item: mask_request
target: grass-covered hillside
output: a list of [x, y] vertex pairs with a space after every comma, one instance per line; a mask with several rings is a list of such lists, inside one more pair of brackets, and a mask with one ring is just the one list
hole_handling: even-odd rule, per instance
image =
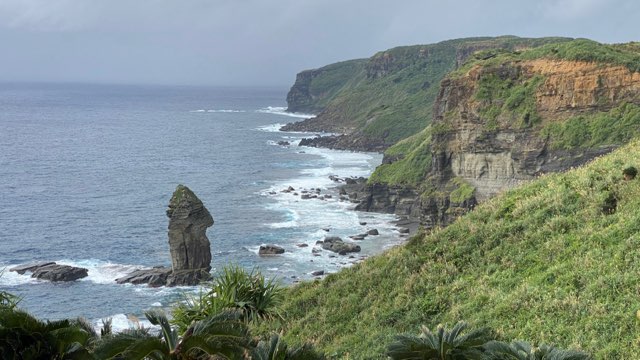
[[[421, 131], [430, 123], [433, 103], [437, 97], [440, 82], [446, 74], [455, 69], [461, 61], [477, 50], [500, 48], [509, 51], [569, 40], [564, 38], [545, 38], [531, 39], [505, 36], [494, 38], [470, 38], [445, 41], [437, 44], [399, 47], [380, 52], [363, 62], [345, 62], [300, 73], [288, 96], [289, 110], [294, 111], [313, 111], [322, 110], [316, 119], [308, 120], [305, 126], [298, 129], [352, 132], [352, 136], [374, 139], [389, 145]], [[336, 81], [338, 73], [342, 81]]]
[[418, 333], [420, 325], [434, 326], [439, 323], [455, 324], [459, 320], [466, 320], [476, 327], [489, 326], [504, 340], [523, 339], [587, 351], [599, 359], [640, 359], [640, 180], [623, 180], [623, 169], [640, 165], [640, 142], [634, 141], [620, 149], [585, 166], [560, 174], [547, 175], [488, 201], [446, 228], [418, 235], [407, 243], [319, 281], [299, 285], [289, 290], [283, 312], [287, 316], [282, 329], [290, 341], [312, 341], [329, 354], [339, 358], [359, 359], [382, 358], [386, 347], [399, 332]]

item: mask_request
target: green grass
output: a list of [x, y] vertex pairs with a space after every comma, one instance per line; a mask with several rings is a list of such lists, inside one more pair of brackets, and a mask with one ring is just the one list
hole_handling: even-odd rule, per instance
[[410, 185], [417, 186], [424, 178], [426, 173], [430, 170], [432, 157], [431, 152], [431, 139], [430, 126], [419, 133], [402, 141], [391, 147], [384, 154], [388, 156], [397, 156], [399, 159], [389, 164], [383, 164], [377, 167], [374, 172], [369, 178], [368, 183], [378, 183], [392, 185]]
[[561, 60], [593, 62], [605, 65], [617, 65], [626, 67], [631, 71], [640, 72], [640, 44], [634, 42], [623, 44], [603, 44], [589, 39], [576, 39], [569, 41], [560, 41], [550, 42], [537, 47], [532, 47], [523, 51], [511, 51], [503, 49], [486, 50], [477, 53], [461, 67], [449, 75], [453, 77], [463, 76], [472, 68], [478, 65], [485, 66], [493, 66], [508, 62], [524, 60], [531, 60], [543, 58]]
[[[309, 340], [336, 358], [365, 359], [383, 358], [384, 349], [398, 332], [416, 333], [422, 324], [432, 327], [439, 323], [453, 324], [462, 318], [474, 327], [489, 326], [504, 340], [523, 339], [537, 343], [552, 343], [564, 348], [582, 349], [601, 359], [640, 358], [640, 325], [636, 313], [640, 308], [640, 211], [640, 181], [622, 181], [623, 168], [640, 165], [640, 143], [635, 141], [613, 153], [597, 159], [587, 166], [564, 173], [544, 176], [529, 184], [507, 192], [479, 206], [447, 228], [414, 237], [407, 245], [396, 248], [319, 281], [304, 283], [288, 290], [283, 311], [287, 320], [281, 325], [289, 341], [298, 342]], [[616, 210], [611, 215], [603, 211], [603, 204], [612, 193], [617, 200]]]
[[603, 112], [595, 112], [591, 114], [573, 117], [563, 122], [553, 122], [545, 125], [541, 131], [541, 136], [548, 137], [552, 148], [559, 149], [591, 148], [603, 145], [618, 145], [626, 143], [640, 132], [640, 106], [629, 103], [623, 103], [609, 111]]
[[456, 188], [449, 194], [449, 198], [451, 202], [456, 203], [461, 203], [465, 201], [474, 197], [476, 188], [466, 182], [462, 179], [458, 178], [454, 178], [451, 182]]

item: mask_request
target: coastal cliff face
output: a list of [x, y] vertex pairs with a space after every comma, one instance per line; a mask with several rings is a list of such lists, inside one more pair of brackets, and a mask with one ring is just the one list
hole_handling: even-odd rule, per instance
[[[640, 74], [626, 66], [609, 63], [547, 58], [528, 58], [525, 53], [484, 61], [477, 61], [451, 74], [442, 81], [433, 109], [433, 121], [429, 128], [429, 137], [419, 141], [387, 159], [374, 173], [366, 189], [359, 196], [361, 210], [394, 212], [400, 215], [418, 216], [425, 227], [446, 225], [481, 201], [545, 173], [563, 171], [583, 164], [629, 141], [640, 128]], [[400, 184], [404, 178], [393, 178], [397, 172], [406, 173], [407, 162], [424, 167], [420, 178]], [[400, 185], [405, 193], [417, 193], [413, 199], [403, 198], [400, 212], [381, 199], [397, 203], [395, 194]], [[419, 156], [428, 157], [429, 161], [415, 162]], [[400, 143], [397, 147], [408, 147]]]
[[[439, 128], [432, 136], [434, 146], [432, 173], [438, 178], [458, 177], [476, 188], [476, 198], [483, 200], [499, 192], [534, 178], [538, 174], [565, 170], [582, 164], [613, 149], [618, 144], [605, 144], [592, 148], [575, 147], [571, 149], [554, 148], [551, 143], [553, 139], [543, 133], [546, 125], [597, 112], [607, 112], [621, 103], [638, 103], [640, 86], [640, 75], [622, 66], [604, 66], [594, 63], [541, 59], [484, 67], [478, 64], [466, 76], [444, 80], [434, 107], [434, 128]], [[505, 100], [497, 94], [505, 84], [510, 87], [508, 96]], [[515, 92], [524, 94], [520, 103], [510, 102]]]
[[[328, 67], [300, 72], [287, 97], [290, 112], [306, 110], [319, 114], [316, 117], [284, 126], [281, 130], [290, 131], [327, 132], [342, 134], [336, 137], [310, 140], [305, 145], [360, 151], [382, 151], [397, 142], [420, 131], [431, 122], [433, 104], [438, 94], [439, 84], [448, 72], [452, 71], [478, 50], [503, 49], [512, 50], [568, 40], [561, 38], [530, 39], [507, 36], [495, 38], [475, 38], [452, 40], [436, 44], [399, 47], [380, 52], [369, 58], [347, 67], [345, 63], [333, 64], [330, 72]], [[333, 77], [339, 73], [345, 79], [338, 83]], [[323, 91], [310, 91], [315, 87]]]

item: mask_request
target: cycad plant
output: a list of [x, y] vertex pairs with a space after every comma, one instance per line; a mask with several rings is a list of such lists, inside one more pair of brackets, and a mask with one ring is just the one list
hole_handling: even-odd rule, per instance
[[273, 334], [269, 340], [264, 340], [259, 342], [256, 347], [251, 350], [250, 355], [250, 360], [324, 360], [325, 356], [314, 349], [312, 345], [308, 344], [304, 344], [303, 346], [291, 348], [286, 344], [278, 334]]
[[241, 358], [246, 351], [250, 341], [248, 326], [239, 320], [239, 314], [228, 312], [221, 313], [193, 323], [181, 337], [171, 326], [167, 317], [161, 310], [147, 311], [145, 315], [152, 324], [160, 327], [160, 334], [156, 335], [151, 334], [148, 329], [141, 328], [130, 330], [126, 330], [117, 334], [105, 337], [96, 348], [94, 355], [99, 359], [114, 359], [140, 360], [144, 359], [163, 360], [172, 360], [198, 358], [208, 355], [214, 355], [220, 358], [236, 359]]
[[494, 341], [486, 343], [485, 348], [487, 352], [487, 358], [493, 360], [588, 360], [592, 358], [587, 354], [579, 351], [561, 349], [545, 344], [535, 347], [524, 341], [516, 341], [509, 343]]
[[267, 280], [260, 272], [255, 269], [249, 272], [238, 266], [228, 266], [212, 281], [210, 289], [206, 293], [202, 293], [196, 298], [190, 298], [185, 302], [174, 309], [173, 314], [173, 321], [181, 330], [185, 330], [193, 321], [197, 321], [225, 310], [231, 310], [238, 311], [245, 323], [254, 322], [267, 319], [282, 318], [276, 309], [282, 299], [284, 289], [273, 279]]
[[74, 320], [42, 321], [26, 312], [18, 309], [6, 307], [0, 309], [0, 359], [48, 359], [91, 359], [89, 349], [97, 337], [96, 333], [85, 320]]
[[423, 326], [420, 335], [415, 335], [407, 334], [397, 335], [394, 342], [387, 347], [387, 355], [395, 360], [407, 360], [411, 359], [432, 360], [452, 360], [475, 359], [483, 359], [483, 345], [490, 340], [490, 333], [488, 329], [484, 328], [471, 331], [465, 334], [462, 334], [468, 325], [464, 322], [460, 321], [449, 331], [442, 325], [438, 325], [437, 329], [433, 332]]

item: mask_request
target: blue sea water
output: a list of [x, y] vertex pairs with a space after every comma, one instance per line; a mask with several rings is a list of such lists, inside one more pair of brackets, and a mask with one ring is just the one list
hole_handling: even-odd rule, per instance
[[[165, 288], [115, 284], [114, 279], [138, 268], [169, 264], [166, 207], [176, 184], [186, 184], [198, 195], [216, 221], [207, 233], [212, 245], [214, 271], [227, 264], [238, 264], [249, 269], [255, 266], [268, 276], [286, 283], [307, 279], [314, 270], [336, 271], [357, 261], [346, 257], [312, 256], [310, 248], [327, 234], [322, 228], [331, 228], [330, 234], [346, 237], [376, 227], [382, 235], [361, 241], [362, 255], [372, 255], [399, 242], [392, 216], [351, 211], [353, 204], [338, 201], [335, 185], [327, 176], [366, 176], [381, 162], [381, 155], [298, 147], [298, 140], [310, 134], [278, 132], [280, 124], [298, 120], [305, 115], [284, 113], [286, 89], [133, 86], [61, 84], [0, 84], [0, 269], [6, 268], [0, 279], [0, 288], [22, 296], [21, 306], [39, 317], [53, 319], [83, 316], [95, 322], [113, 316], [115, 327], [130, 327], [127, 315], [139, 316], [150, 307], [169, 306], [197, 287]], [[89, 277], [72, 283], [50, 283], [7, 271], [13, 266], [36, 261], [51, 261], [89, 268]], [[304, 199], [279, 191], [290, 186], [300, 189], [318, 188], [334, 196], [326, 201]], [[279, 244], [288, 251], [282, 256], [262, 258], [257, 255], [258, 246], [265, 243]], [[291, 146], [278, 146], [280, 140], [290, 141]], [[300, 242], [310, 245], [300, 249]]]

